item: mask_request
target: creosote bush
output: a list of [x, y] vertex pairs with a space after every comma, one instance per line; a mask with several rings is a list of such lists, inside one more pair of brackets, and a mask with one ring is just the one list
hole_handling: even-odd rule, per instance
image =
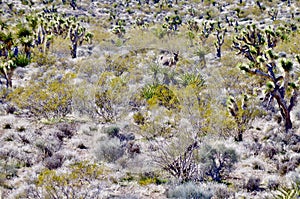
[[68, 167], [68, 171], [66, 172], [59, 171], [46, 169], [40, 173], [35, 181], [34, 185], [25, 191], [24, 196], [27, 198], [44, 198], [44, 197], [52, 199], [59, 198], [70, 198], [68, 197], [77, 198], [95, 198], [99, 192], [101, 188], [96, 182], [101, 179], [103, 179], [104, 169], [99, 166], [99, 165], [86, 162], [80, 162]]
[[71, 73], [64, 75], [57, 79], [52, 79], [50, 76], [50, 79], [42, 79], [41, 81], [31, 82], [31, 85], [26, 87], [19, 87], [9, 94], [8, 99], [20, 109], [24, 110], [28, 110], [30, 114], [38, 118], [44, 118], [48, 119], [59, 118], [65, 117], [67, 114], [71, 113], [71, 107], [73, 86], [68, 82], [76, 76]]
[[128, 85], [125, 77], [121, 76], [116, 77], [112, 72], [103, 72], [100, 76], [97, 86], [97, 90], [94, 98], [96, 107], [95, 105], [96, 112], [101, 119], [102, 122], [113, 122], [122, 115], [126, 103], [129, 98], [128, 93]]
[[177, 97], [173, 91], [167, 86], [162, 84], [154, 84], [150, 85], [147, 85], [142, 89], [141, 94], [147, 101], [149, 105], [149, 106], [156, 105], [160, 105], [165, 107], [169, 109], [178, 109], [179, 107], [179, 101]]

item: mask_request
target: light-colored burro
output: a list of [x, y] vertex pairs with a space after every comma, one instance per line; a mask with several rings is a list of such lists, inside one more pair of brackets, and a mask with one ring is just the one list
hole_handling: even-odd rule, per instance
[[163, 54], [159, 55], [158, 60], [159, 61], [157, 61], [160, 66], [164, 66], [175, 67], [177, 62], [178, 62], [178, 57], [179, 53], [178, 51], [176, 52], [163, 52]]

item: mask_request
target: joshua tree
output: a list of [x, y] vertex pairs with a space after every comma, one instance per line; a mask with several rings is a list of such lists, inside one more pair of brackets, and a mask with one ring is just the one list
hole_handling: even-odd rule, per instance
[[163, 27], [171, 31], [176, 31], [178, 30], [178, 26], [181, 25], [182, 21], [181, 17], [178, 14], [177, 16], [177, 12], [174, 13], [176, 14], [171, 16], [167, 16], [166, 15], [165, 20], [167, 23], [163, 25]]
[[249, 62], [240, 65], [240, 69], [244, 71], [251, 76], [259, 77], [258, 84], [263, 83], [265, 84], [266, 97], [268, 98], [268, 107], [275, 98], [278, 105], [281, 115], [285, 122], [285, 126], [286, 132], [293, 127], [290, 114], [297, 101], [298, 92], [299, 88], [297, 84], [297, 77], [294, 73], [293, 67], [294, 63], [290, 60], [285, 58], [280, 58], [274, 51], [274, 49], [280, 40], [286, 40], [290, 30], [281, 27], [275, 28], [270, 28], [263, 30], [258, 28], [254, 25], [249, 26], [238, 35], [233, 42], [233, 47], [238, 50], [238, 54], [242, 54]]
[[0, 48], [0, 56], [4, 56], [7, 57], [8, 55], [8, 53], [11, 49], [14, 43], [14, 38], [12, 32], [7, 32], [9, 33], [1, 32], [0, 30], [0, 44], [2, 44]]
[[258, 109], [254, 108], [254, 106], [250, 107], [252, 105], [250, 104], [249, 103], [249, 97], [248, 95], [244, 95], [240, 97], [236, 97], [230, 96], [227, 101], [227, 106], [229, 114], [232, 116], [236, 125], [237, 134], [234, 137], [236, 141], [243, 141], [243, 134], [247, 129], [247, 128], [253, 119], [258, 115], [259, 111]]
[[201, 38], [203, 42], [213, 33], [216, 35], [216, 39], [217, 39], [214, 44], [216, 48], [217, 51], [216, 56], [219, 58], [221, 58], [221, 48], [224, 43], [225, 33], [227, 32], [226, 28], [222, 27], [221, 23], [220, 21], [216, 22], [205, 21], [203, 24], [203, 30], [202, 28]]
[[226, 29], [221, 27], [221, 23], [219, 22], [218, 21], [216, 29], [216, 33], [217, 41], [216, 40], [215, 45], [217, 52], [217, 57], [220, 58], [221, 58], [221, 48], [224, 43], [225, 34], [227, 30]]
[[70, 2], [70, 6], [74, 9], [72, 10], [76, 10], [77, 6], [77, 4], [76, 0], [71, 0]]
[[25, 55], [26, 53], [27, 58], [30, 58], [31, 54], [31, 47], [33, 47], [32, 43], [33, 43], [32, 33], [27, 27], [21, 26], [23, 27], [20, 27], [17, 33], [17, 36], [24, 49]]
[[6, 61], [4, 60], [0, 60], [0, 74], [6, 81], [6, 87], [9, 88], [7, 87], [12, 87], [12, 80], [11, 80], [13, 72], [16, 67], [15, 63], [11, 60]]
[[93, 36], [92, 33], [86, 33], [86, 29], [78, 23], [71, 25], [71, 27], [69, 30], [69, 37], [71, 41], [71, 54], [72, 58], [76, 58], [77, 56], [77, 49], [78, 45], [82, 45], [83, 41], [86, 41], [90, 43]]
[[86, 29], [79, 23], [75, 17], [69, 17], [67, 18], [57, 14], [58, 13], [40, 13], [35, 16], [26, 17], [29, 25], [32, 29], [34, 42], [33, 42], [35, 46], [41, 46], [40, 49], [41, 52], [46, 52], [50, 49], [50, 45], [54, 38], [59, 36], [63, 38], [69, 38], [71, 42], [71, 54], [72, 58], [77, 58], [77, 50], [78, 46], [82, 45], [83, 41], [91, 42], [92, 37], [93, 37], [92, 33], [86, 31]]
[[116, 23], [116, 26], [113, 28], [112, 32], [118, 36], [120, 38], [122, 38], [126, 32], [125, 27], [124, 29], [125, 24], [125, 20], [121, 19], [118, 19]]

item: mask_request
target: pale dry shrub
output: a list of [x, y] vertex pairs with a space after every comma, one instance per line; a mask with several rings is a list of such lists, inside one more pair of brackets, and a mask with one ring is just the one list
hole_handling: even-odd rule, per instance
[[123, 148], [122, 144], [118, 138], [114, 138], [110, 139], [105, 139], [101, 141], [98, 142], [96, 148], [94, 152], [96, 156], [96, 158], [100, 161], [114, 162], [123, 156], [125, 151], [124, 146]]

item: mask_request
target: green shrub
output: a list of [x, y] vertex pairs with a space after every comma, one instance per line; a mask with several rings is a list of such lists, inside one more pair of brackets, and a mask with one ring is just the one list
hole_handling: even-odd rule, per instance
[[133, 117], [135, 123], [139, 125], [141, 125], [145, 124], [145, 118], [141, 112], [138, 112], [134, 114]]
[[103, 178], [104, 169], [100, 167], [96, 164], [92, 164], [85, 162], [80, 162], [73, 165], [69, 166], [67, 172], [59, 172], [55, 170], [51, 170], [47, 169], [40, 173], [35, 181], [35, 185], [32, 187], [26, 190], [24, 198], [47, 198], [51, 199], [58, 198], [96, 198], [100, 188], [98, 183], [92, 183]]
[[18, 66], [20, 67], [24, 67], [28, 65], [30, 62], [30, 58], [29, 58], [24, 54], [19, 54], [15, 59], [14, 63]]
[[300, 183], [295, 183], [294, 185], [293, 183], [291, 187], [280, 187], [277, 191], [277, 192], [274, 196], [275, 199], [298, 199], [300, 195]]
[[183, 74], [180, 78], [180, 83], [185, 87], [190, 86], [194, 88], [198, 88], [199, 89], [203, 87], [205, 83], [205, 81], [201, 74], [190, 73], [187, 73]]
[[29, 113], [38, 118], [52, 119], [57, 118], [61, 118], [72, 112], [71, 111], [71, 105], [73, 89], [73, 86], [69, 85], [69, 81], [75, 76], [72, 74], [65, 74], [60, 80], [58, 79], [53, 80], [53, 79], [38, 81], [33, 81], [30, 86], [24, 87], [19, 87], [9, 94], [8, 99], [15, 105], [20, 109], [29, 111]]
[[237, 160], [237, 155], [234, 149], [228, 148], [221, 144], [215, 146], [211, 146], [211, 145], [206, 144], [200, 148], [199, 151], [200, 158], [199, 160], [201, 164], [201, 168], [204, 174], [204, 179], [210, 178], [210, 179], [214, 181], [221, 182], [222, 180], [222, 174], [230, 169]]
[[98, 82], [97, 89], [95, 96], [96, 113], [98, 114], [105, 123], [114, 121], [119, 118], [118, 117], [122, 115], [125, 106], [126, 101], [129, 97], [128, 92], [128, 87], [127, 82], [125, 78], [121, 76], [120, 77], [116, 77], [112, 72], [103, 72], [100, 77]]
[[106, 134], [111, 138], [115, 137], [119, 134], [120, 130], [120, 128], [116, 126], [108, 126], [110, 127], [106, 127], [102, 129], [102, 131], [105, 135]]
[[160, 105], [165, 107], [169, 109], [178, 109], [179, 107], [179, 101], [177, 97], [173, 91], [167, 86], [166, 85], [154, 84], [149, 84], [151, 85], [147, 85], [142, 89], [141, 94], [147, 101], [150, 106], [153, 105]]
[[143, 186], [150, 184], [154, 184], [158, 185], [166, 183], [166, 180], [164, 179], [159, 178], [155, 173], [151, 172], [146, 172], [148, 173], [143, 173], [145, 174], [140, 175], [140, 179], [139, 179], [138, 183]]

